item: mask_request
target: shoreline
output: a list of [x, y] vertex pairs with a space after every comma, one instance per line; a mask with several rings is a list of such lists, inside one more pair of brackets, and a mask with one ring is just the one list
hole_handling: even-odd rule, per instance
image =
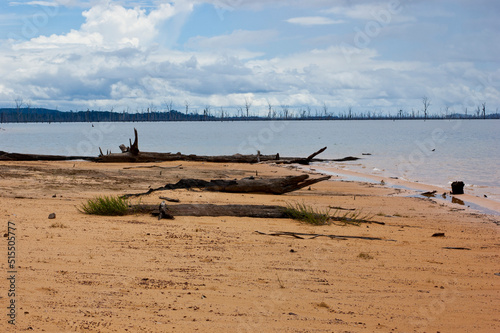
[[[461, 332], [465, 331], [498, 332], [500, 325], [496, 318], [499, 289], [498, 256], [500, 249], [498, 218], [423, 198], [407, 197], [406, 189], [381, 186], [380, 182], [324, 181], [291, 193], [280, 195], [210, 192], [195, 190], [173, 190], [163, 193], [156, 192], [131, 202], [158, 205], [163, 195], [180, 200], [181, 204], [208, 204], [280, 205], [302, 203], [319, 211], [334, 209], [350, 213], [367, 213], [378, 223], [313, 225], [289, 219], [212, 216], [179, 216], [172, 220], [160, 220], [149, 215], [99, 216], [83, 214], [76, 208], [90, 198], [138, 193], [186, 178], [231, 180], [251, 177], [273, 178], [315, 172], [290, 166], [181, 162], [156, 163], [162, 168], [128, 168], [151, 165], [138, 163], [104, 164], [62, 161], [58, 162], [0, 162], [0, 207], [5, 229], [13, 224], [16, 229], [16, 282], [16, 326], [12, 327], [5, 316], [0, 322], [5, 332], [27, 330], [54, 332], [141, 332], [310, 332]], [[303, 237], [269, 236], [278, 231], [323, 236]], [[0, 296], [0, 305], [7, 307], [7, 294]], [[1, 260], [0, 269], [7, 271], [7, 260]], [[8, 248], [5, 236], [0, 245]], [[337, 235], [341, 238], [330, 238], [323, 235]]]
[[[439, 186], [421, 183], [395, 177], [389, 177], [359, 172], [320, 163], [315, 163], [308, 166], [302, 166], [298, 168], [315, 173], [342, 177], [342, 179], [332, 179], [340, 181], [354, 181], [379, 183], [384, 182], [384, 186], [409, 190], [407, 196], [414, 195], [418, 197], [421, 192], [437, 191], [435, 196], [430, 197], [446, 204], [452, 207], [460, 206], [469, 208], [476, 211], [487, 214], [500, 216], [500, 202], [494, 200], [465, 193], [460, 195], [452, 195], [449, 190]], [[445, 197], [442, 196], [446, 193]]]

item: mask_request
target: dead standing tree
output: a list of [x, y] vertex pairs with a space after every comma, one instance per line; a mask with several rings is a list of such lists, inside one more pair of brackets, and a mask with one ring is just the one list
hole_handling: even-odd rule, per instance
[[18, 97], [14, 100], [16, 107], [17, 122], [20, 122], [21, 114], [21, 109], [24, 103], [24, 102], [23, 98], [19, 97]]
[[246, 119], [249, 119], [249, 114], [250, 106], [251, 108], [253, 102], [248, 98], [245, 98], [245, 107], [246, 115]]
[[424, 96], [422, 99], [423, 107], [424, 116], [424, 120], [428, 119], [427, 118], [428, 109], [431, 104], [430, 99], [429, 101], [428, 97]]

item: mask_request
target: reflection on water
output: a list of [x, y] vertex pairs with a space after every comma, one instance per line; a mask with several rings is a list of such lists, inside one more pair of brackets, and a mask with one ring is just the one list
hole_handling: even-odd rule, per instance
[[465, 205], [465, 204], [463, 200], [459, 199], [456, 197], [452, 196], [451, 201], [453, 203], [461, 205]]
[[440, 200], [444, 200], [451, 203], [460, 205], [461, 206], [465, 206], [472, 209], [479, 211], [485, 214], [494, 215], [500, 216], [500, 212], [486, 208], [477, 204], [468, 201], [464, 201], [454, 196], [447, 196], [445, 192], [441, 195], [436, 196], [433, 192], [425, 192], [417, 194], [411, 195], [409, 197], [421, 198], [422, 196], [428, 198], [434, 198]]

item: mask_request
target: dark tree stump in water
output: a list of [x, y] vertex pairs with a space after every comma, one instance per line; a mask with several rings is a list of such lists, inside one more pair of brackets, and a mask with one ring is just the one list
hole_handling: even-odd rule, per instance
[[464, 189], [463, 191], [464, 185], [465, 184], [461, 181], [456, 181], [451, 184], [452, 190], [452, 192], [451, 193], [455, 195], [464, 194]]

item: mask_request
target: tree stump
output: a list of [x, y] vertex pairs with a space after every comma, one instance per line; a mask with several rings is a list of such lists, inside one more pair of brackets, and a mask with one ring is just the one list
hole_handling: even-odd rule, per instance
[[451, 194], [455, 195], [464, 194], [464, 189], [463, 191], [464, 186], [464, 182], [460, 181], [456, 181], [452, 183], [451, 186], [452, 189]]

